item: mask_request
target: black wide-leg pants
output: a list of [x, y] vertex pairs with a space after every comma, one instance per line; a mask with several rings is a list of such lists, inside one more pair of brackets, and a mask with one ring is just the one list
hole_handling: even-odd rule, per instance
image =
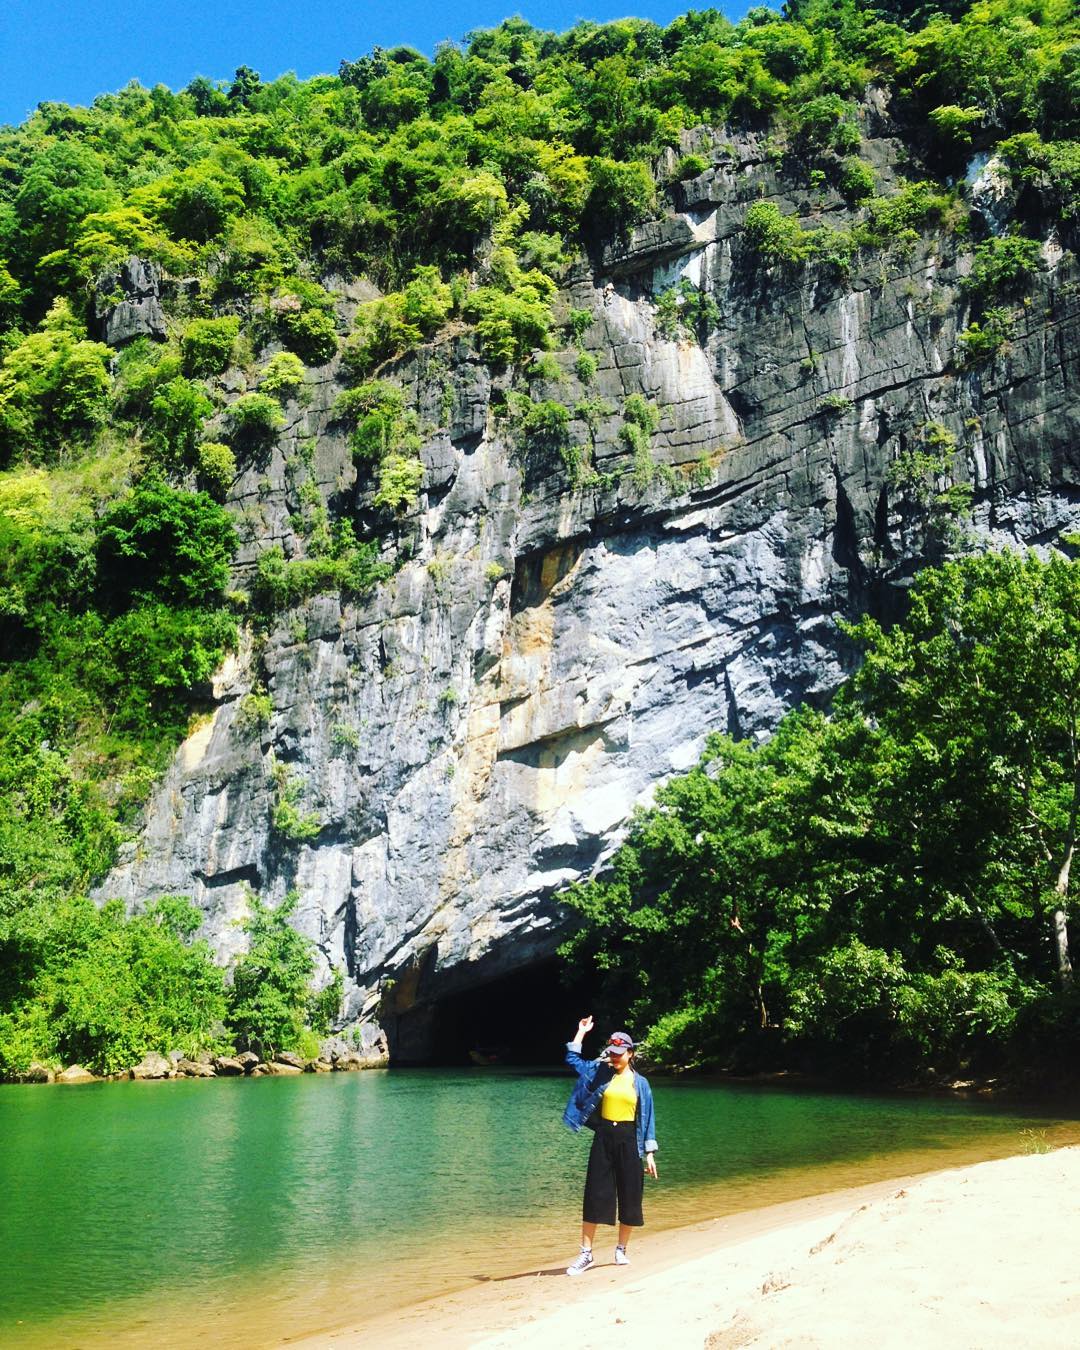
[[616, 1207], [619, 1223], [630, 1226], [642, 1226], [643, 1173], [642, 1162], [638, 1154], [635, 1121], [617, 1122], [601, 1120], [596, 1128], [588, 1160], [582, 1215], [584, 1222], [611, 1225], [616, 1223]]

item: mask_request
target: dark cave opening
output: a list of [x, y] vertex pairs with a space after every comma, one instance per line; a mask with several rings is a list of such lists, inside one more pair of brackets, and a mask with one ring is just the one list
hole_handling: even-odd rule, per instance
[[479, 1052], [482, 1062], [518, 1065], [553, 1065], [561, 1062], [565, 1044], [573, 1035], [579, 1018], [591, 1011], [588, 982], [565, 983], [562, 965], [553, 958], [437, 1000], [430, 1023], [430, 1064], [450, 1066], [478, 1062], [473, 1052]]

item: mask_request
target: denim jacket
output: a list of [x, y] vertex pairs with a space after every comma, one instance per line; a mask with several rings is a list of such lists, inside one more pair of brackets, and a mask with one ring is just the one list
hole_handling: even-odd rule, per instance
[[[581, 1057], [581, 1042], [568, 1042], [566, 1048], [566, 1063], [577, 1073], [578, 1077], [563, 1115], [563, 1123], [576, 1133], [589, 1122], [594, 1112], [598, 1110], [603, 1093], [615, 1071], [605, 1059], [588, 1061]], [[634, 1070], [637, 1095], [637, 1105], [635, 1117], [638, 1151], [640, 1157], [657, 1150], [658, 1146], [655, 1137], [655, 1119], [652, 1093], [647, 1078]]]

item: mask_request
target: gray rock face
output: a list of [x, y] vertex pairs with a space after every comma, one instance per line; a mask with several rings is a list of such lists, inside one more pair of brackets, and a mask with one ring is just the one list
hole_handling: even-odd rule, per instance
[[139, 1063], [130, 1070], [131, 1079], [142, 1080], [160, 1080], [175, 1076], [175, 1067], [173, 1061], [158, 1052], [148, 1052]]
[[[824, 701], [854, 664], [835, 616], [894, 611], [930, 548], [924, 522], [890, 478], [890, 466], [936, 422], [957, 440], [952, 473], [974, 489], [974, 516], [964, 527], [995, 544], [1045, 543], [1077, 521], [1079, 290], [1075, 264], [1052, 247], [1009, 345], [981, 368], [961, 365], [956, 336], [969, 319], [958, 281], [965, 264], [955, 237], [932, 229], [902, 252], [866, 254], [845, 279], [820, 266], [794, 275], [757, 263], [740, 236], [747, 203], [773, 199], [785, 213], [845, 223], [841, 201], [784, 181], [756, 141], [694, 133], [681, 149], [710, 154], [710, 171], [674, 188], [670, 212], [569, 271], [559, 303], [592, 313], [584, 344], [598, 365], [587, 387], [575, 373], [576, 350], [557, 352], [560, 378], [534, 380], [529, 393], [577, 408], [568, 431], [577, 456], [526, 443], [502, 412], [507, 376], [493, 376], [462, 337], [437, 341], [393, 370], [427, 431], [420, 506], [397, 521], [373, 510], [374, 482], [354, 466], [343, 428], [333, 422], [334, 366], [310, 373], [307, 403], [289, 405], [287, 429], [267, 455], [241, 467], [231, 498], [243, 539], [237, 575], [241, 585], [268, 544], [304, 557], [311, 495], [380, 538], [395, 575], [359, 602], [321, 595], [286, 615], [258, 649], [250, 643], [218, 674], [215, 715], [185, 743], [149, 808], [143, 833], [99, 891], [137, 906], [163, 893], [190, 893], [205, 913], [204, 932], [226, 960], [239, 951], [249, 886], [273, 903], [295, 886], [302, 897], [293, 922], [317, 943], [325, 979], [335, 965], [347, 973], [344, 1025], [388, 1029], [395, 1052], [422, 1055], [439, 998], [549, 957], [563, 931], [558, 889], [601, 868], [621, 839], [629, 814], [664, 778], [693, 764], [710, 729], [764, 735], [793, 704]], [[684, 279], [709, 292], [719, 316], [707, 335], [658, 329], [657, 300]], [[642, 394], [660, 413], [649, 460], [633, 463], [622, 414], [629, 395]], [[887, 185], [900, 155], [883, 110], [869, 110], [867, 154]], [[283, 774], [318, 834], [290, 839], [273, 822]], [[268, 721], [248, 695], [257, 687], [270, 696]]]
[[208, 1078], [215, 1077], [216, 1073], [212, 1064], [199, 1061], [194, 1061], [184, 1057], [179, 1060], [176, 1065], [177, 1074], [187, 1077]]
[[349, 1042], [335, 1036], [322, 1044], [320, 1058], [337, 1071], [347, 1071], [387, 1067], [389, 1060], [389, 1049], [386, 1036], [378, 1026], [367, 1024], [351, 1029]]
[[49, 1083], [53, 1081], [55, 1076], [54, 1071], [37, 1061], [32, 1061], [24, 1073], [18, 1076], [18, 1081], [22, 1083]]
[[968, 168], [967, 176], [971, 204], [989, 234], [1000, 235], [1005, 231], [1012, 216], [1017, 196], [1006, 167], [999, 158], [982, 154], [973, 158]]
[[68, 1067], [56, 1075], [54, 1082], [64, 1084], [81, 1084], [99, 1081], [94, 1074], [81, 1065], [76, 1064]]
[[95, 287], [95, 316], [101, 340], [113, 347], [120, 347], [140, 336], [148, 336], [156, 340], [164, 340], [166, 336], [166, 320], [161, 298], [162, 274], [159, 265], [131, 256], [120, 266], [99, 277]]

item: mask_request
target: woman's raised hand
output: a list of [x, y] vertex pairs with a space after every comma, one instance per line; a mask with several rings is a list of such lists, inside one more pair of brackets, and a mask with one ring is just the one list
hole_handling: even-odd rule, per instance
[[579, 1021], [578, 1027], [577, 1040], [580, 1044], [586, 1034], [593, 1029], [594, 1023], [592, 1015], [588, 1015]]

